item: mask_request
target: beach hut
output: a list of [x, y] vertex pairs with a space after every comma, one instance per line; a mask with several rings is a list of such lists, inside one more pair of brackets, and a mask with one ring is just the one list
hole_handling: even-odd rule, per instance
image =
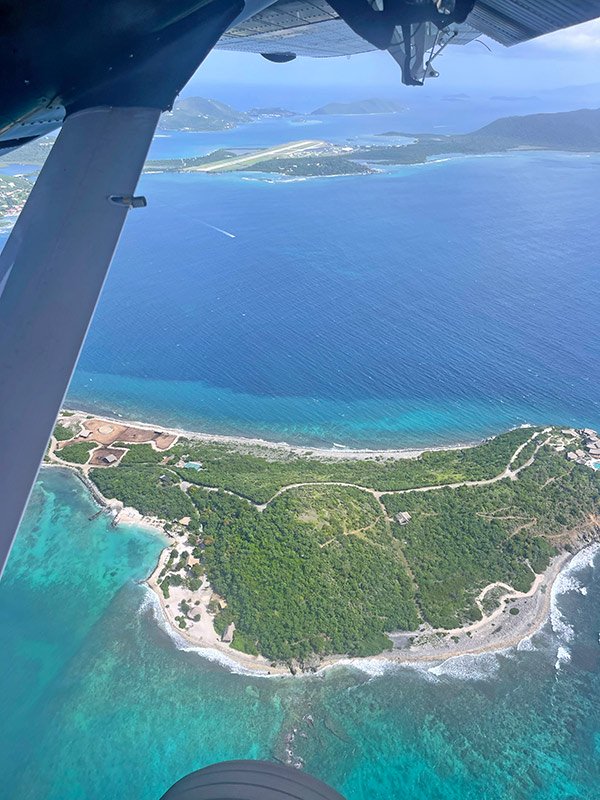
[[222, 642], [227, 643], [231, 643], [233, 639], [233, 635], [235, 630], [235, 624], [232, 622], [227, 628], [225, 632], [222, 637]]

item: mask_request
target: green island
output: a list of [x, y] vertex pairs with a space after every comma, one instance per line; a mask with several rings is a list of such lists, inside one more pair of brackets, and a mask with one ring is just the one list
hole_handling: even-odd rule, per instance
[[[319, 177], [368, 176], [396, 166], [423, 164], [440, 156], [450, 158], [467, 155], [480, 155], [528, 150], [551, 150], [576, 153], [600, 153], [600, 109], [583, 109], [576, 111], [538, 114], [501, 118], [471, 133], [450, 135], [396, 131], [383, 131], [379, 136], [381, 143], [364, 145], [353, 143], [338, 144], [317, 140], [301, 140], [254, 150], [220, 149], [206, 155], [166, 159], [150, 159], [144, 166], [144, 173], [201, 173], [250, 172], [300, 178]], [[238, 112], [223, 104], [200, 98], [186, 98], [169, 114], [163, 115], [161, 130], [224, 130], [276, 112], [275, 116], [286, 116], [292, 113], [281, 110], [257, 109], [252, 113]], [[0, 230], [11, 227], [24, 204], [34, 183], [24, 176], [0, 176]], [[43, 164], [53, 142], [53, 138], [45, 137], [22, 146], [19, 151], [19, 163], [32, 166]], [[0, 156], [0, 165], [10, 166], [15, 161], [11, 155]]]
[[[48, 460], [81, 464], [85, 454], [91, 462], [78, 468], [111, 507], [133, 508], [172, 537], [150, 582], [175, 625], [192, 638], [197, 627], [199, 641], [222, 641], [235, 651], [264, 657], [271, 664], [311, 668], [331, 656], [374, 656], [398, 644], [398, 632], [405, 632], [404, 645], [451, 634], [452, 643], [472, 635], [469, 628], [501, 608], [505, 596], [525, 598], [523, 610], [549, 564], [597, 537], [600, 477], [585, 451], [587, 432], [531, 427], [516, 429], [471, 447], [423, 452], [415, 457], [392, 457], [384, 451], [355, 459], [238, 442], [228, 443], [181, 437], [162, 450], [152, 441], [137, 443], [114, 439], [108, 451], [92, 440], [77, 441], [77, 425], [96, 424], [61, 417]], [[116, 464], [95, 466], [102, 452], [118, 453]], [[523, 617], [517, 605], [509, 607], [511, 624], [518, 624]]]
[[[392, 166], [422, 164], [438, 156], [451, 157], [500, 153], [522, 150], [556, 150], [570, 152], [600, 152], [600, 110], [585, 109], [577, 111], [540, 114], [501, 118], [471, 133], [450, 135], [388, 131], [380, 134], [381, 144], [357, 145], [337, 145], [327, 142], [314, 142], [310, 148], [303, 147], [304, 142], [290, 142], [285, 151], [281, 146], [254, 151], [240, 158], [231, 153], [220, 151], [183, 163], [179, 160], [169, 160], [147, 166], [147, 170], [180, 171], [254, 171], [304, 177], [317, 177], [370, 174]], [[400, 143], [389, 143], [393, 138], [400, 139]]]

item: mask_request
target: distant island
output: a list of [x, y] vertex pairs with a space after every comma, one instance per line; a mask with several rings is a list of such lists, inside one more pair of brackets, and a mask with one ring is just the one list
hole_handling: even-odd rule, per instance
[[[145, 173], [168, 172], [221, 172], [238, 171], [274, 174], [297, 178], [369, 175], [396, 165], [422, 164], [440, 155], [450, 158], [466, 155], [480, 155], [528, 150], [553, 150], [567, 152], [600, 153], [600, 109], [584, 109], [576, 111], [515, 116], [501, 118], [471, 133], [447, 135], [390, 130], [380, 133], [381, 144], [358, 145], [350, 143], [339, 144], [318, 140], [301, 140], [243, 152], [221, 149], [207, 155], [146, 161]], [[227, 106], [198, 98], [182, 100], [169, 119], [176, 129], [187, 121], [189, 130], [219, 130], [235, 126], [239, 120], [251, 120], [250, 112], [243, 115]], [[25, 176], [0, 178], [0, 224], [8, 226], [14, 221], [15, 209], [20, 210], [32, 185]], [[24, 145], [18, 152], [19, 164], [38, 165], [43, 163], [52, 143], [47, 138]], [[289, 112], [279, 109], [254, 109], [266, 116], [280, 114], [287, 116]], [[0, 156], [0, 165], [14, 163], [14, 155]], [[391, 142], [391, 138], [402, 139], [405, 143]]]
[[376, 171], [368, 165], [345, 157], [353, 148], [337, 145], [317, 140], [301, 140], [263, 149], [240, 153], [224, 150], [219, 150], [205, 156], [147, 162], [144, 168], [145, 172], [224, 172], [239, 171], [277, 173], [290, 176], [313, 177], [370, 174]]
[[[225, 103], [211, 99], [194, 96], [178, 99], [171, 111], [162, 114], [159, 124], [159, 130], [168, 131], [176, 130], [183, 131], [214, 131], [231, 129], [243, 124], [247, 124], [255, 120], [290, 118], [298, 116], [297, 112], [278, 107], [256, 107], [242, 112]], [[346, 103], [330, 103], [312, 112], [313, 115], [330, 115], [398, 113], [406, 111], [406, 107], [394, 100], [376, 99], [369, 99]]]
[[[297, 112], [279, 107], [256, 107], [242, 112], [225, 103], [211, 99], [194, 96], [178, 99], [172, 110], [162, 115], [159, 124], [159, 130], [168, 131], [214, 131], [231, 129], [243, 124], [247, 124], [255, 120], [290, 118], [298, 116]], [[332, 102], [313, 111], [312, 115], [333, 115], [398, 113], [406, 111], [406, 107], [397, 101], [377, 98], [351, 102]]]
[[374, 98], [359, 101], [345, 102], [335, 102], [329, 103], [313, 111], [312, 115], [358, 115], [399, 113], [407, 111], [407, 107], [397, 101], [387, 99]]
[[252, 117], [246, 113], [238, 111], [226, 104], [218, 101], [199, 97], [179, 98], [174, 105], [172, 111], [162, 114], [159, 123], [158, 129], [164, 131], [178, 130], [183, 131], [216, 131], [230, 129], [251, 121]]
[[75, 468], [112, 521], [153, 524], [170, 538], [148, 583], [170, 625], [194, 645], [220, 650], [246, 666], [272, 672], [313, 670], [344, 657], [382, 657], [405, 661], [440, 660], [453, 655], [508, 647], [536, 630], [547, 619], [552, 581], [574, 552], [599, 538], [600, 473], [594, 469], [600, 442], [594, 430], [521, 427], [472, 447], [425, 451], [391, 451], [311, 450], [257, 441], [188, 433], [63, 411], [56, 426], [45, 463]]
[[253, 108], [246, 111], [240, 111], [225, 103], [219, 101], [195, 96], [178, 99], [172, 110], [161, 115], [158, 131], [187, 131], [204, 132], [228, 130], [256, 120], [288, 118], [297, 116], [296, 112], [277, 107]]
[[576, 152], [600, 152], [600, 109], [501, 118], [471, 133], [451, 135], [415, 134], [399, 131], [388, 131], [380, 134], [382, 139], [394, 137], [407, 140], [404, 144], [339, 145], [321, 141], [299, 141], [247, 153], [225, 162], [219, 152], [194, 160], [171, 160], [167, 162], [148, 162], [145, 170], [186, 171], [258, 171], [304, 177], [335, 176], [373, 173], [387, 166], [426, 163], [429, 159], [439, 155], [450, 157], [542, 149]]

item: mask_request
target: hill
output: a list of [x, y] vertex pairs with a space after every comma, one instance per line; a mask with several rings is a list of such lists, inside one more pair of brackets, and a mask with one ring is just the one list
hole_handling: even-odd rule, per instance
[[182, 439], [165, 453], [144, 444], [131, 445], [117, 467], [91, 469], [88, 476], [105, 498], [114, 498], [144, 514], [163, 519], [173, 541], [157, 568], [156, 588], [181, 615], [174, 618], [181, 629], [193, 630], [189, 609], [197, 609], [206, 580], [215, 594], [204, 613], [215, 614], [214, 626], [220, 637], [234, 625], [233, 649], [261, 654], [276, 662], [311, 664], [330, 654], [373, 655], [390, 647], [389, 631], [416, 631], [419, 626], [446, 630], [469, 625], [483, 617], [479, 595], [495, 584], [509, 585], [511, 592], [527, 593], [558, 548], [570, 547], [579, 534], [596, 533], [595, 521], [600, 493], [600, 473], [565, 458], [567, 449], [578, 448], [583, 440], [574, 431], [515, 429], [475, 447], [426, 453], [416, 459], [332, 460], [267, 451], [254, 446], [249, 453], [227, 445]]
[[312, 115], [345, 115], [364, 114], [397, 113], [404, 112], [407, 108], [397, 101], [378, 98], [373, 98], [364, 100], [345, 103], [341, 102], [332, 102], [313, 111]]
[[508, 146], [526, 146], [573, 150], [600, 150], [600, 109], [582, 109], [576, 111], [552, 113], [544, 113], [522, 116], [514, 116], [501, 118], [462, 138], [468, 140], [491, 140], [504, 143]]
[[471, 133], [447, 136], [430, 134], [411, 134], [393, 131], [382, 135], [411, 137], [417, 141], [407, 145], [377, 145], [357, 149], [348, 157], [390, 164], [410, 164], [423, 163], [430, 157], [441, 154], [480, 154], [509, 151], [516, 149], [545, 149], [576, 152], [600, 152], [600, 109], [584, 109], [577, 111], [539, 114], [501, 118]]
[[177, 130], [210, 131], [230, 129], [251, 120], [251, 116], [219, 101], [197, 97], [189, 97], [178, 100], [175, 104], [173, 110], [162, 115], [159, 124], [159, 130]]

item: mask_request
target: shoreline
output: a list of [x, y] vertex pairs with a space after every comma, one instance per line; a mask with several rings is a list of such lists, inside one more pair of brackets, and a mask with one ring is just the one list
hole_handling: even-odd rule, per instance
[[[236, 650], [220, 640], [214, 629], [205, 637], [196, 636], [189, 630], [179, 628], [156, 580], [168, 549], [162, 551], [157, 566], [150, 577], [142, 582], [152, 594], [157, 621], [178, 647], [177, 639], [188, 645], [190, 650], [197, 652], [200, 657], [219, 662], [230, 671], [269, 677], [302, 677], [317, 676], [336, 667], [349, 667], [362, 670], [377, 663], [380, 667], [435, 667], [457, 658], [497, 653], [517, 648], [520, 643], [539, 632], [551, 618], [554, 586], [576, 556], [595, 545], [590, 540], [574, 553], [564, 552], [555, 557], [546, 571], [537, 575], [531, 588], [527, 593], [509, 592], [494, 611], [471, 625], [447, 631], [412, 632], [390, 633], [390, 637], [408, 638], [423, 635], [430, 640], [405, 648], [396, 648], [368, 657], [352, 657], [345, 654], [330, 655], [306, 669], [299, 666], [293, 669], [287, 664], [273, 663], [262, 656], [253, 656]], [[452, 641], [451, 636], [458, 634], [466, 639], [464, 644]], [[509, 609], [519, 607], [519, 616], [510, 615]], [[469, 638], [468, 633], [475, 631], [475, 635]], [[501, 628], [505, 629], [503, 635], [499, 635]]]
[[[104, 497], [92, 484], [83, 468], [54, 462], [46, 465], [65, 467], [76, 473], [97, 504], [114, 512], [113, 525], [123, 524], [143, 527], [167, 541], [151, 574], [141, 582], [151, 595], [156, 618], [178, 647], [181, 642], [210, 660], [218, 660], [230, 670], [262, 675], [304, 675], [320, 673], [335, 666], [353, 666], [359, 669], [368, 664], [419, 666], [444, 662], [450, 659], [496, 652], [512, 648], [539, 631], [550, 617], [554, 583], [575, 555], [593, 542], [594, 537], [581, 531], [573, 538], [574, 552], [563, 551], [554, 557], [546, 571], [536, 576], [528, 592], [519, 592], [504, 584], [491, 584], [481, 590], [476, 601], [483, 613], [481, 602], [489, 590], [505, 589], [497, 599], [497, 608], [470, 625], [450, 630], [433, 629], [424, 623], [417, 631], [387, 633], [394, 646], [391, 650], [366, 658], [355, 658], [342, 654], [331, 655], [321, 660], [314, 659], [307, 664], [284, 664], [272, 662], [263, 656], [253, 656], [236, 650], [215, 632], [213, 622], [214, 615], [207, 609], [214, 593], [207, 579], [191, 599], [189, 589], [170, 586], [170, 597], [165, 598], [157, 580], [171, 551], [185, 549], [186, 545], [166, 530], [161, 520], [144, 516], [134, 508], [124, 507], [120, 502]], [[181, 437], [223, 443], [239, 447], [260, 447], [304, 456], [364, 459], [384, 455], [389, 458], [415, 458], [426, 450], [392, 450], [384, 451], [316, 448], [306, 449], [280, 442], [187, 431], [181, 429], [160, 427], [162, 431]], [[177, 617], [182, 618], [181, 601], [192, 601], [201, 616], [193, 621], [185, 613], [186, 628], [179, 627]], [[155, 431], [158, 426], [122, 419], [94, 415], [95, 419]], [[79, 425], [88, 416], [86, 412], [69, 409], [69, 419]], [[452, 449], [441, 447], [434, 450]]]
[[[259, 447], [275, 451], [280, 450], [294, 455], [345, 460], [360, 460], [384, 456], [391, 459], [416, 458], [426, 452], [437, 452], [475, 447], [487, 440], [493, 438], [496, 434], [465, 442], [458, 442], [443, 446], [397, 447], [381, 448], [338, 446], [316, 446], [297, 444], [244, 435], [220, 434], [185, 429], [156, 422], [151, 423], [73, 407], [66, 407], [62, 409], [83, 420], [89, 415], [97, 419], [120, 425], [152, 430], [159, 428], [166, 433], [180, 437], [240, 447]], [[508, 429], [536, 427], [531, 423], [525, 423]]]

